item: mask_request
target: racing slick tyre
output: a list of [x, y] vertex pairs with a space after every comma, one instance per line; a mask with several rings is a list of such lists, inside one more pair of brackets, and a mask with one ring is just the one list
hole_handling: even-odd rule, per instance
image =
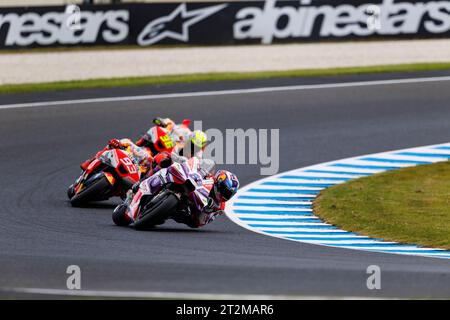
[[157, 195], [146, 203], [141, 204], [141, 206], [139, 210], [138, 217], [134, 223], [134, 227], [137, 229], [143, 229], [152, 227], [156, 225], [161, 224], [172, 214], [176, 211], [179, 201], [178, 197], [170, 191], [166, 190]]
[[127, 208], [126, 205], [122, 204], [118, 205], [113, 212], [112, 217], [113, 222], [118, 226], [127, 226], [131, 223], [131, 219], [125, 214]]
[[67, 195], [69, 199], [70, 200], [75, 194], [74, 186], [72, 185], [68, 188], [67, 193]]
[[71, 205], [75, 207], [81, 206], [86, 203], [90, 201], [103, 200], [103, 196], [105, 193], [105, 191], [109, 189], [111, 185], [105, 176], [102, 176], [101, 178], [93, 182], [79, 193], [74, 195], [70, 200]]

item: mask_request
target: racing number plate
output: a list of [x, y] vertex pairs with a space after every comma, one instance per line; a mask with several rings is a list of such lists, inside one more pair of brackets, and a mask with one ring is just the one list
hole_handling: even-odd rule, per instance
[[170, 149], [174, 147], [174, 145], [170, 137], [166, 134], [166, 135], [160, 137], [161, 141], [163, 142], [166, 149]]
[[127, 170], [131, 173], [129, 174], [134, 174], [138, 172], [137, 170], [137, 166], [134, 164], [130, 158], [123, 158], [120, 160], [127, 168]]

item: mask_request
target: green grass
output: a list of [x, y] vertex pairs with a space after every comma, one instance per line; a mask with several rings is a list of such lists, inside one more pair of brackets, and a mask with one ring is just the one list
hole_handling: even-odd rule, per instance
[[450, 162], [440, 163], [396, 170], [354, 180], [323, 190], [313, 204], [315, 213], [326, 221], [345, 230], [387, 240], [430, 247], [450, 249]]
[[331, 76], [357, 74], [377, 73], [427, 71], [438, 70], [450, 70], [450, 63], [423, 63], [419, 64], [384, 65], [380, 66], [360, 67], [320, 69], [309, 69], [285, 71], [254, 72], [212, 73], [203, 73], [182, 75], [135, 77], [104, 79], [99, 79], [75, 81], [67, 81], [31, 84], [8, 84], [0, 86], [0, 94], [63, 90], [91, 88], [104, 88], [134, 86], [200, 82], [211, 81], [222, 81], [241, 80], [298, 77]]

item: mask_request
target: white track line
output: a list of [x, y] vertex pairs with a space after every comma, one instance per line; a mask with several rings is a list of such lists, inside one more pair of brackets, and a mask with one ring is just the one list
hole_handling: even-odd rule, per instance
[[450, 75], [443, 77], [431, 77], [421, 78], [399, 79], [371, 81], [351, 82], [323, 84], [270, 87], [255, 88], [249, 89], [224, 90], [218, 91], [207, 91], [180, 93], [162, 94], [130, 96], [83, 99], [67, 100], [43, 102], [24, 103], [14, 104], [0, 105], [0, 110], [9, 109], [54, 106], [75, 105], [93, 103], [120, 102], [127, 101], [152, 100], [182, 98], [229, 95], [246, 94], [274, 92], [322, 89], [356, 87], [383, 85], [420, 83], [446, 81], [450, 81]]
[[291, 295], [237, 294], [196, 293], [160, 292], [130, 291], [115, 291], [93, 290], [70, 290], [58, 289], [36, 288], [2, 288], [3, 292], [9, 292], [31, 294], [37, 294], [63, 296], [80, 297], [124, 298], [164, 299], [182, 299], [205, 300], [326, 300], [335, 299], [340, 300], [381, 299], [385, 299], [387, 298], [359, 297], [347, 296], [343, 297], [325, 296], [313, 296]]

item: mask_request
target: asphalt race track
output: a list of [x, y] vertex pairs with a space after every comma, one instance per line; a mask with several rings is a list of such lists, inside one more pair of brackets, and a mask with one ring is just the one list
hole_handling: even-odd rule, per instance
[[[450, 297], [450, 264], [448, 260], [357, 251], [304, 244], [263, 236], [244, 229], [223, 217], [200, 230], [192, 230], [185, 226], [169, 223], [152, 231], [136, 231], [130, 228], [116, 227], [110, 219], [116, 200], [82, 209], [71, 207], [66, 198], [66, 188], [79, 175], [79, 163], [94, 153], [112, 137], [136, 137], [148, 127], [154, 116], [167, 116], [177, 120], [187, 117], [203, 121], [204, 128], [280, 128], [280, 172], [331, 160], [390, 150], [448, 142], [450, 135], [450, 81], [432, 82], [260, 93], [99, 103], [0, 110], [0, 147], [1, 181], [0, 204], [0, 288], [41, 288], [66, 289], [66, 266], [79, 265], [82, 271], [82, 289], [89, 290], [290, 295], [300, 296], [417, 297]], [[354, 76], [321, 78], [273, 80], [78, 91], [0, 96], [0, 105], [15, 103], [72, 99], [275, 86], [438, 76], [449, 76], [450, 72]], [[232, 165], [225, 167], [235, 172], [243, 185], [259, 179], [259, 165]], [[380, 266], [382, 273], [381, 290], [368, 290], [366, 268], [374, 264]]]

